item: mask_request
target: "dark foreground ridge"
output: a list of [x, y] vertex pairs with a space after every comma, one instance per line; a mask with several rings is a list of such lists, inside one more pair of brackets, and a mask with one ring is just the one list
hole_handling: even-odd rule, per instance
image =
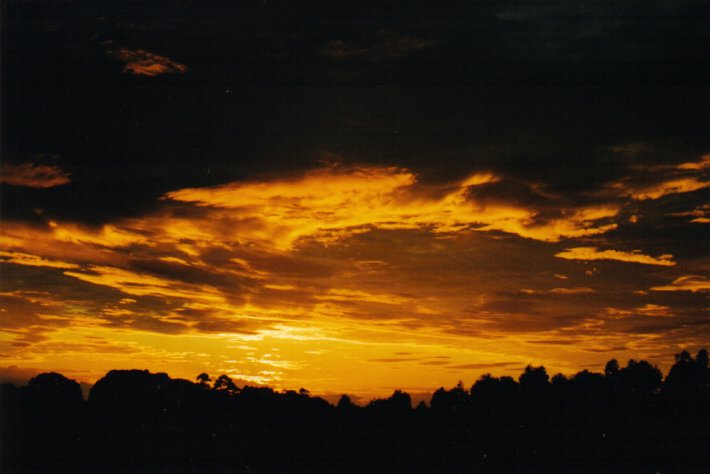
[[700, 350], [695, 358], [686, 351], [676, 355], [676, 362], [664, 381], [660, 370], [645, 361], [630, 361], [622, 369], [615, 359], [608, 362], [603, 374], [583, 371], [569, 378], [559, 374], [550, 379], [544, 367], [528, 366], [518, 379], [483, 375], [468, 391], [462, 386], [436, 390], [429, 406], [422, 403], [413, 410], [409, 394], [396, 390], [390, 398], [371, 401], [366, 407], [355, 406], [346, 395], [334, 406], [304, 390], [279, 393], [268, 388], [238, 387], [225, 375], [213, 381], [201, 373], [196, 383], [139, 370], [113, 370], [96, 383], [85, 402], [78, 384], [55, 372], [38, 375], [23, 388], [2, 384], [1, 472], [160, 472], [229, 472], [245, 470], [398, 471], [503, 471], [537, 469], [543, 471], [710, 471], [710, 373], [707, 350]]

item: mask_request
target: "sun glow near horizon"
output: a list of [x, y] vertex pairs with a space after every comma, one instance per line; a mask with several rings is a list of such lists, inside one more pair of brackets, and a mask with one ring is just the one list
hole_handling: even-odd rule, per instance
[[[641, 355], [663, 365], [670, 361], [672, 348], [702, 342], [692, 331], [677, 330], [664, 342], [646, 320], [661, 314], [678, 322], [694, 317], [692, 307], [662, 304], [663, 295], [685, 291], [683, 268], [669, 252], [653, 258], [638, 251], [587, 245], [585, 239], [610, 233], [621, 224], [624, 192], [595, 203], [572, 203], [549, 192], [525, 203], [500, 191], [513, 186], [535, 194], [540, 185], [482, 172], [451, 183], [421, 183], [413, 172], [400, 167], [364, 166], [324, 166], [297, 175], [167, 192], [152, 213], [107, 222], [97, 228], [53, 218], [38, 226], [12, 220], [3, 223], [0, 252], [6, 275], [1, 295], [6, 323], [1, 339], [7, 365], [62, 372], [91, 383], [110, 369], [145, 368], [192, 380], [200, 371], [280, 388], [306, 387], [314, 393], [351, 393], [365, 397], [389, 394], [395, 388], [421, 393], [464, 380], [468, 385], [483, 372], [518, 374], [527, 363], [547, 365], [550, 371], [572, 372], [589, 366], [600, 368], [606, 358]], [[638, 264], [656, 267], [659, 273], [623, 281], [616, 276], [638, 271]], [[691, 291], [707, 291], [707, 280], [696, 274]], [[642, 199], [654, 199], [648, 191]]]

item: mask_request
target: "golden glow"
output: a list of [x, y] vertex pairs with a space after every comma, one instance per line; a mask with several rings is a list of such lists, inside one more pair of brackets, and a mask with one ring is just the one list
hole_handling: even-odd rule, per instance
[[710, 154], [705, 154], [707, 155], [703, 155], [699, 161], [693, 162], [684, 163], [678, 166], [679, 169], [684, 170], [704, 170], [710, 168]]
[[662, 255], [657, 258], [642, 254], [639, 250], [628, 252], [613, 250], [600, 250], [595, 247], [575, 247], [556, 254], [555, 256], [563, 259], [582, 260], [615, 260], [625, 262], [629, 262], [652, 265], [667, 266], [673, 266], [677, 264], [672, 260], [673, 255], [668, 254]]
[[657, 199], [666, 195], [673, 194], [690, 192], [706, 188], [710, 186], [708, 182], [693, 178], [681, 178], [683, 179], [670, 180], [654, 185], [637, 189], [631, 190], [631, 197], [638, 200]]
[[[598, 236], [616, 228], [621, 205], [555, 206], [555, 212], [501, 196], [492, 203], [477, 197], [506, 178], [483, 172], [449, 184], [424, 184], [409, 170], [391, 167], [330, 167], [295, 176], [177, 190], [166, 194], [152, 214], [117, 220], [95, 227], [57, 220], [35, 225], [5, 221], [0, 236], [0, 259], [7, 274], [0, 297], [0, 347], [7, 366], [78, 372], [66, 374], [90, 382], [112, 368], [147, 368], [192, 380], [199, 372], [226, 373], [242, 383], [264, 383], [279, 388], [306, 387], [318, 395], [349, 391], [365, 398], [389, 394], [396, 387], [416, 394], [464, 380], [467, 384], [484, 372], [518, 374], [527, 363], [545, 363], [551, 371], [573, 371], [597, 356], [600, 365], [613, 349], [615, 357], [658, 353], [659, 335], [646, 328], [629, 337], [640, 317], [678, 317], [673, 307], [651, 299], [655, 291], [707, 291], [709, 282], [701, 277], [668, 274], [669, 285], [657, 286], [662, 280], [626, 288], [629, 300], [610, 309], [604, 299], [610, 292], [595, 265], [568, 261], [614, 260], [655, 265], [660, 272], [676, 270], [672, 255], [652, 256], [585, 246], [577, 239]], [[672, 342], [680, 345], [688, 335], [678, 334]]]
[[686, 275], [675, 280], [668, 285], [656, 286], [650, 289], [654, 291], [678, 291], [701, 292], [710, 291], [710, 280], [706, 277], [699, 275]]
[[636, 167], [637, 175], [628, 176], [611, 184], [610, 188], [620, 195], [639, 200], [654, 200], [668, 195], [692, 192], [710, 187], [710, 183], [705, 175], [706, 170], [710, 167], [710, 155], [703, 155], [697, 161], [682, 163], [678, 165], [640, 165]]
[[586, 287], [573, 287], [569, 288], [561, 287], [550, 289], [550, 293], [563, 294], [580, 294], [593, 293], [597, 292], [594, 289]]
[[116, 268], [93, 266], [88, 269], [92, 273], [84, 273], [73, 271], [67, 271], [63, 274], [91, 283], [116, 288], [129, 295], [142, 296], [176, 297], [189, 299], [196, 302], [217, 303], [224, 302], [224, 298], [217, 292], [213, 291], [210, 287], [202, 285], [187, 285], [171, 280], [144, 275]]
[[0, 257], [4, 262], [13, 263], [21, 265], [35, 266], [57, 268], [64, 268], [66, 269], [79, 268], [79, 266], [74, 264], [43, 258], [35, 255], [18, 252], [14, 252], [0, 251]]
[[612, 206], [600, 206], [568, 210], [563, 217], [539, 224], [535, 222], [536, 210], [502, 204], [488, 205], [467, 199], [468, 188], [496, 182], [500, 179], [490, 174], [475, 174], [451, 186], [436, 188], [418, 185], [413, 174], [403, 169], [370, 167], [354, 169], [325, 168], [312, 171], [298, 178], [274, 182], [236, 183], [212, 188], [184, 189], [166, 194], [169, 199], [229, 210], [241, 232], [254, 240], [271, 242], [281, 249], [289, 250], [299, 238], [309, 237], [324, 243], [330, 243], [359, 232], [366, 232], [368, 227], [387, 229], [406, 229], [429, 228], [436, 233], [458, 232], [472, 227], [482, 230], [499, 230], [538, 240], [556, 241], [562, 238], [599, 234], [616, 228], [616, 224], [599, 222], [616, 216], [618, 209]]
[[667, 306], [660, 305], [647, 303], [642, 307], [636, 308], [636, 311], [640, 314], [644, 316], [653, 317], [668, 317], [673, 315], [669, 311], [671, 308]]

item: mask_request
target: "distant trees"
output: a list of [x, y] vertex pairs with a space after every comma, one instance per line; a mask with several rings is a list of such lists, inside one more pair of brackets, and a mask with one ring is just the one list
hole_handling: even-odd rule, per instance
[[448, 391], [442, 387], [435, 391], [431, 398], [430, 405], [432, 411], [438, 415], [445, 416], [461, 416], [466, 412], [468, 403], [467, 401], [468, 395], [461, 380], [455, 387]]
[[304, 389], [279, 392], [267, 387], [239, 387], [227, 374], [213, 379], [206, 373], [198, 374], [195, 383], [144, 370], [114, 370], [95, 383], [86, 402], [77, 383], [57, 373], [40, 374], [21, 389], [4, 383], [0, 388], [0, 414], [3, 424], [0, 461], [3, 471], [114, 470], [180, 470], [219, 471], [231, 466], [268, 470], [322, 469], [399, 470], [505, 470], [522, 466], [549, 469], [581, 465], [600, 468], [648, 467], [657, 470], [689, 469], [704, 470], [710, 463], [708, 424], [710, 420], [710, 371], [706, 349], [694, 356], [683, 350], [664, 380], [659, 369], [646, 361], [629, 360], [624, 367], [612, 358], [601, 373], [584, 370], [569, 376], [557, 374], [550, 378], [544, 366], [527, 366], [519, 377], [482, 375], [467, 391], [462, 382], [449, 389], [441, 387], [433, 393], [429, 407], [422, 402], [413, 410], [411, 395], [400, 390], [360, 407], [344, 394], [335, 407]]
[[708, 351], [705, 349], [701, 349], [694, 358], [689, 352], [685, 351], [675, 355], [676, 362], [672, 367], [664, 383], [664, 389], [670, 393], [703, 394], [708, 394], [710, 390], [710, 376], [708, 372]]
[[203, 372], [196, 377], [196, 379], [201, 386], [205, 388], [209, 387], [209, 382], [211, 382], [211, 378], [208, 374]]
[[30, 380], [24, 390], [25, 399], [36, 411], [44, 416], [61, 417], [66, 416], [70, 416], [83, 405], [83, 398], [80, 385], [76, 381], [71, 380], [60, 374], [52, 372], [40, 374]]
[[400, 390], [395, 390], [389, 398], [383, 399], [374, 399], [366, 406], [374, 413], [378, 416], [387, 419], [401, 419], [407, 416], [412, 411], [412, 403], [411, 396], [407, 393]]
[[353, 408], [354, 406], [351, 399], [348, 395], [344, 394], [340, 397], [340, 398], [336, 406], [339, 410], [349, 410]]
[[525, 367], [524, 371], [520, 376], [518, 380], [522, 391], [529, 393], [542, 394], [548, 389], [549, 376], [544, 366], [534, 367], [529, 365]]
[[229, 376], [225, 375], [221, 375], [213, 382], [212, 390], [223, 392], [230, 395], [236, 393], [239, 389]]

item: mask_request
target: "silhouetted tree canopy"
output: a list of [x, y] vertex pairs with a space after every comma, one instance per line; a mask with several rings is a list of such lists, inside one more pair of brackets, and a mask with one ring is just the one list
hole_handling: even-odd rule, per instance
[[223, 391], [227, 393], [231, 394], [239, 390], [236, 385], [229, 376], [225, 375], [221, 375], [214, 381], [212, 389], [218, 391]]
[[548, 388], [549, 377], [546, 370], [543, 366], [535, 367], [528, 365], [520, 376], [518, 381], [522, 390], [532, 392], [543, 392]]
[[528, 365], [518, 379], [483, 374], [466, 392], [462, 382], [449, 389], [441, 387], [432, 394], [429, 408], [423, 401], [413, 410], [411, 395], [398, 389], [389, 398], [375, 399], [364, 406], [355, 405], [349, 396], [343, 394], [335, 407], [304, 388], [279, 392], [267, 387], [239, 387], [225, 374], [214, 380], [211, 390], [205, 390], [210, 377], [203, 372], [192, 382], [142, 370], [112, 370], [94, 384], [87, 401], [82, 400], [79, 384], [57, 373], [40, 374], [23, 387], [0, 385], [0, 413], [3, 425], [0, 450], [3, 472], [108, 471], [176, 471], [273, 470], [386, 470], [507, 471], [521, 467], [574, 472], [580, 465], [598, 470], [705, 470], [710, 464], [708, 424], [710, 420], [710, 373], [707, 350], [700, 350], [696, 356], [681, 351], [664, 381], [660, 370], [646, 361], [629, 360], [623, 368], [612, 358], [601, 373], [585, 370], [570, 376], [557, 374], [550, 379], [544, 367]]
[[211, 381], [211, 380], [210, 376], [206, 373], [200, 373], [196, 378], [196, 379], [200, 384], [201, 385], [206, 387]]

